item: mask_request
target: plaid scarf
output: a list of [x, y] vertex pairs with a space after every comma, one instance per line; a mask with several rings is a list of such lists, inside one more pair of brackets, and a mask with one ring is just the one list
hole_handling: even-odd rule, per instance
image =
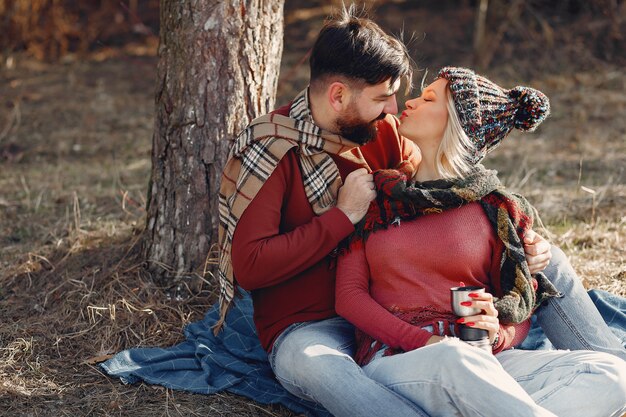
[[[220, 289], [220, 318], [214, 327], [215, 334], [221, 329], [230, 305], [236, 293], [235, 279], [232, 268], [231, 253], [232, 238], [238, 222], [243, 213], [284, 156], [290, 149], [297, 148], [306, 196], [315, 214], [319, 215], [336, 205], [337, 192], [342, 183], [337, 166], [329, 154], [341, 154], [358, 146], [340, 136], [321, 129], [315, 125], [310, 112], [307, 91], [303, 90], [293, 101], [288, 117], [276, 114], [265, 115], [254, 120], [236, 138], [223, 172], [219, 195], [219, 245], [220, 251], [218, 277]], [[349, 154], [344, 155], [366, 167], [366, 163]]]
[[374, 172], [374, 178], [378, 194], [377, 199], [372, 202], [364, 219], [355, 226], [356, 232], [343, 244], [353, 248], [363, 244], [371, 233], [387, 228], [391, 225], [400, 225], [401, 221], [414, 219], [427, 214], [437, 213], [473, 202], [478, 202], [484, 210], [498, 237], [503, 242], [503, 249], [499, 282], [494, 283], [495, 300], [494, 304], [499, 313], [499, 319], [505, 323], [519, 323], [529, 318], [535, 308], [546, 299], [558, 294], [557, 290], [541, 272], [531, 277], [524, 250], [523, 238], [527, 230], [532, 228], [534, 218], [538, 216], [536, 211], [524, 197], [506, 191], [498, 179], [495, 171], [485, 169], [482, 165], [477, 165], [467, 177], [448, 180], [438, 180], [419, 183], [409, 183], [407, 173], [396, 170], [382, 170]]

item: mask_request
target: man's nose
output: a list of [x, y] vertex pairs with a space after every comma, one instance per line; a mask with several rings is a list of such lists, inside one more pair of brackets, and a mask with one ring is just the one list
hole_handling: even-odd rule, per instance
[[394, 115], [398, 113], [398, 107], [396, 97], [395, 95], [391, 96], [390, 96], [385, 105], [385, 107], [382, 111], [387, 114], [392, 114]]

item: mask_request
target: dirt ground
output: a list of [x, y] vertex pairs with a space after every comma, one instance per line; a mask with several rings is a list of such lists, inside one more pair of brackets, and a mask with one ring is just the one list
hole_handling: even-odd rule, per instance
[[[266, 407], [230, 394], [200, 396], [142, 384], [127, 386], [104, 376], [93, 364], [101, 357], [132, 346], [168, 346], [181, 341], [183, 325], [201, 318], [213, 298], [211, 285], [190, 300], [172, 300], [154, 286], [142, 268], [137, 243], [143, 226], [146, 189], [149, 180], [154, 84], [157, 63], [155, 38], [146, 43], [115, 49], [99, 49], [84, 60], [70, 56], [55, 64], [45, 64], [21, 55], [13, 55], [0, 68], [0, 411], [0, 415], [15, 416], [175, 416], [179, 415], [242, 416], [293, 416], [282, 407]], [[526, 195], [539, 210], [548, 229], [542, 232], [566, 252], [586, 285], [626, 296], [626, 264], [625, 253], [626, 81], [622, 58], [609, 48], [599, 50], [589, 31], [602, 25], [591, 18], [588, 29], [575, 21], [554, 28], [550, 43], [543, 36], [548, 32], [527, 30], [531, 42], [514, 44], [516, 32], [509, 35], [512, 44], [501, 44], [486, 74], [505, 85], [529, 84], [545, 92], [551, 99], [552, 115], [536, 133], [524, 136], [513, 134], [484, 164], [497, 169], [507, 186]], [[472, 66], [471, 41], [472, 15], [456, 8], [384, 1], [374, 17], [397, 34], [402, 26], [418, 68], [434, 70], [445, 64]], [[284, 103], [306, 86], [307, 68], [304, 58], [328, 9], [322, 1], [286, 7], [285, 47], [277, 103]]]

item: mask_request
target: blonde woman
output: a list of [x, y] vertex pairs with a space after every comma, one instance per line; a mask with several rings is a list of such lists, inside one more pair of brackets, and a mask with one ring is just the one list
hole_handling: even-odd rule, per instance
[[[358, 327], [356, 359], [368, 376], [424, 408], [430, 416], [620, 416], [626, 409], [626, 362], [610, 354], [587, 351], [526, 351], [510, 349], [522, 341], [530, 328], [529, 318], [540, 303], [558, 293], [542, 274], [531, 275], [523, 251], [524, 234], [533, 226], [534, 210], [522, 197], [509, 193], [500, 183], [494, 171], [486, 170], [479, 162], [515, 128], [532, 132], [549, 114], [549, 100], [541, 92], [524, 86], [506, 90], [465, 68], [444, 68], [419, 97], [408, 101], [400, 119], [400, 133], [420, 147], [423, 160], [414, 174], [408, 169], [376, 171], [374, 175], [378, 195], [339, 260], [336, 293], [336, 311]], [[484, 293], [473, 291], [464, 306], [476, 308], [480, 313], [459, 319], [450, 306], [450, 289], [460, 283], [485, 289]], [[485, 351], [457, 339], [460, 325], [487, 331], [489, 348]]]

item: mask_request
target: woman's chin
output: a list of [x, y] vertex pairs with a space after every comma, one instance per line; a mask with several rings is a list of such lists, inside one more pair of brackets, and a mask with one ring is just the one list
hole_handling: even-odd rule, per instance
[[419, 145], [416, 140], [415, 136], [411, 130], [401, 124], [398, 129], [398, 131], [400, 135], [407, 139], [411, 140], [413, 142]]

